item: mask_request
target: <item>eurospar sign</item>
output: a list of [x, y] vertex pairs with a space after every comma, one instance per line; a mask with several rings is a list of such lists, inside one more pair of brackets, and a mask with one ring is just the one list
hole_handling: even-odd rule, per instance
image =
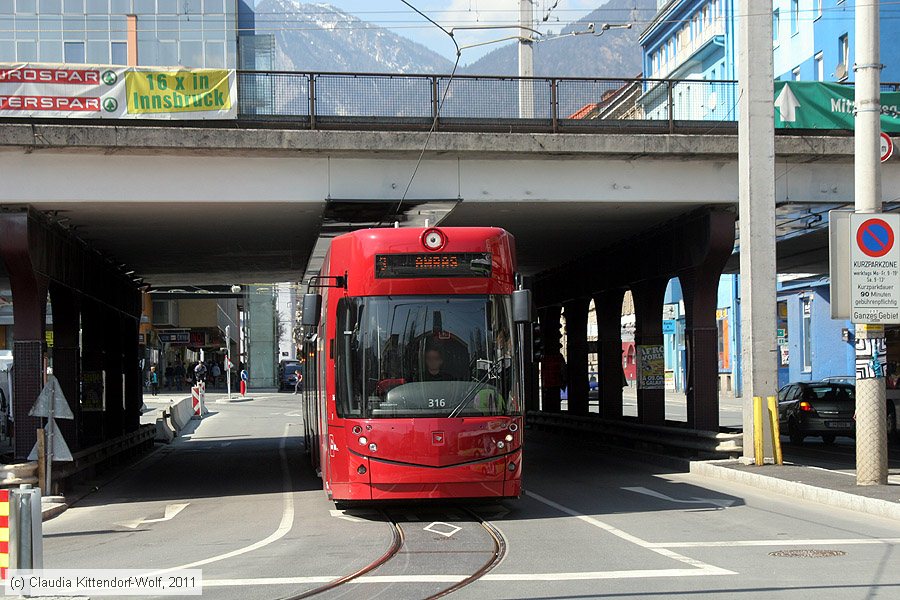
[[81, 66], [38, 64], [0, 64], [0, 117], [23, 117], [115, 119], [134, 118], [165, 119], [235, 119], [237, 112], [235, 70], [130, 67], [110, 66]]

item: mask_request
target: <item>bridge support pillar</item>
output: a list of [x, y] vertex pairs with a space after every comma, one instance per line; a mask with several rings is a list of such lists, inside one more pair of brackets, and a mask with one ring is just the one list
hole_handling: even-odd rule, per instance
[[39, 418], [27, 416], [44, 385], [45, 375], [45, 331], [48, 279], [34, 270], [31, 261], [27, 219], [20, 218], [20, 213], [0, 214], [0, 254], [10, 281], [13, 298], [13, 353], [15, 364], [13, 382], [15, 393], [10, 411], [14, 421], [14, 454], [16, 459], [25, 459], [35, 444], [37, 428], [41, 427]]
[[[635, 340], [637, 348], [638, 376], [637, 380], [638, 416], [641, 423], [656, 425], [663, 425], [665, 421], [665, 397], [664, 380], [651, 383], [645, 381], [640, 370], [643, 363], [642, 358], [645, 354], [652, 354], [658, 363], [663, 361], [663, 349], [662, 312], [665, 293], [668, 282], [666, 277], [641, 281], [632, 287], [635, 306]], [[664, 364], [657, 364], [656, 368], [662, 368], [664, 373]]]
[[557, 413], [561, 411], [560, 387], [562, 383], [562, 358], [560, 353], [561, 343], [560, 325], [561, 310], [560, 306], [548, 306], [539, 310], [539, 321], [544, 344], [544, 356], [541, 362], [541, 411]]
[[621, 419], [623, 415], [623, 384], [625, 380], [622, 361], [621, 313], [625, 290], [620, 287], [603, 291], [594, 297], [598, 328], [599, 372], [598, 393], [601, 417], [605, 419]]
[[688, 357], [688, 364], [686, 388], [687, 404], [687, 425], [694, 429], [716, 431], [719, 426], [718, 369], [718, 333], [715, 315], [717, 300], [718, 277], [701, 277], [696, 270], [692, 269], [678, 274], [684, 296], [685, 313], [685, 341]]
[[589, 409], [588, 392], [589, 394], [587, 330], [589, 299], [576, 299], [565, 303], [564, 308], [566, 327], [567, 385], [568, 399], [568, 413], [578, 415], [588, 415]]
[[106, 402], [104, 424], [107, 439], [121, 435], [124, 431], [123, 424], [123, 373], [122, 330], [121, 321], [118, 315], [108, 310], [101, 309], [104, 321], [103, 338], [103, 363], [106, 376]]

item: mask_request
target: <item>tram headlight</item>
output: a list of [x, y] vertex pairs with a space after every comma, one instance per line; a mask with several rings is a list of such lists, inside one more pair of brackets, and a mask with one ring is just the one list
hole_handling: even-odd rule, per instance
[[513, 439], [513, 435], [509, 434], [508, 433], [505, 437], [506, 442], [512, 442], [514, 438]]
[[517, 467], [516, 463], [511, 462], [508, 466], [508, 470], [511, 472], [513, 472], [515, 471]]
[[498, 449], [503, 449], [505, 446], [505, 442], [501, 440], [496, 443]]
[[518, 427], [517, 423], [511, 422], [508, 427], [509, 431], [513, 432], [517, 431]]
[[366, 474], [367, 470], [365, 466], [364, 465], [360, 465], [357, 469], [357, 473], [361, 475], [362, 475]]
[[375, 452], [377, 451], [377, 447], [376, 443], [373, 442], [368, 445], [368, 447], [371, 452]]
[[361, 436], [358, 440], [359, 444], [363, 446], [367, 445], [368, 441], [366, 437], [365, 436]]
[[358, 435], [361, 433], [362, 429], [359, 425], [357, 425], [352, 428], [353, 435], [354, 434]]

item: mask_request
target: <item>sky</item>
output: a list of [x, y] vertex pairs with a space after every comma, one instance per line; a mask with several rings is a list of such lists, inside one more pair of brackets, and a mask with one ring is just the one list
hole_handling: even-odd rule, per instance
[[[442, 32], [411, 10], [399, 0], [322, 0], [363, 20], [375, 23], [422, 44], [452, 61], [455, 57], [455, 47], [446, 34]], [[514, 24], [518, 22], [518, 12], [519, 0], [409, 0], [413, 5], [446, 28], [457, 26]], [[535, 20], [542, 24], [537, 28], [543, 32], [558, 31], [571, 22], [579, 19], [598, 7], [605, 4], [607, 0], [558, 0], [556, 8], [550, 10], [555, 0], [532, 0], [535, 8]], [[461, 45], [465, 45], [494, 40], [517, 34], [515, 28], [484, 31], [455, 31], [454, 36]], [[499, 43], [462, 50], [461, 65], [469, 64], [497, 47]], [[549, 16], [546, 22], [541, 21], [549, 9]], [[317, 0], [300, 0], [312, 3]]]

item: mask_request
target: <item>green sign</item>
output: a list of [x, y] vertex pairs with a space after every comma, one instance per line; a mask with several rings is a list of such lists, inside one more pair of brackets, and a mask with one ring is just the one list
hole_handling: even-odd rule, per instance
[[[853, 86], [834, 83], [789, 81], [775, 81], [775, 127], [785, 129], [809, 129], [854, 130], [854, 103], [855, 91]], [[900, 133], [900, 92], [882, 92], [881, 99], [883, 114], [881, 118], [882, 130], [887, 133]]]

